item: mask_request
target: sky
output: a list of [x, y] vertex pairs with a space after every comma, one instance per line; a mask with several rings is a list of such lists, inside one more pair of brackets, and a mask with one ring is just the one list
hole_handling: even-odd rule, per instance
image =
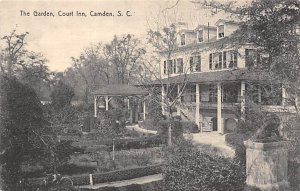
[[[2, 37], [11, 31], [16, 28], [17, 32], [29, 32], [27, 39], [27, 46], [29, 50], [40, 52], [48, 59], [48, 66], [51, 71], [62, 71], [71, 66], [71, 57], [78, 57], [83, 50], [89, 46], [100, 42], [107, 43], [111, 41], [114, 35], [132, 34], [141, 39], [143, 43], [146, 43], [146, 31], [151, 28], [154, 29], [158, 26], [162, 26], [174, 22], [187, 22], [186, 27], [190, 29], [195, 27], [199, 24], [206, 24], [209, 22], [213, 24], [220, 18], [225, 17], [222, 13], [216, 16], [212, 17], [209, 10], [204, 10], [187, 0], [180, 0], [177, 6], [172, 9], [164, 9], [175, 4], [177, 0], [95, 0], [85, 1], [79, 0], [75, 1], [71, 0], [52, 0], [32, 1], [20, 0], [16, 1], [0, 0], [0, 37]], [[91, 11], [100, 12], [104, 11], [114, 13], [113, 17], [98, 17], [89, 15]], [[52, 12], [54, 16], [34, 16], [34, 11], [41, 12]], [[73, 16], [58, 16], [59, 11], [66, 13], [73, 12]], [[84, 12], [87, 16], [76, 16], [76, 11]], [[29, 12], [30, 16], [21, 15], [21, 11]], [[123, 16], [117, 16], [119, 10]], [[127, 10], [130, 16], [126, 16]]]

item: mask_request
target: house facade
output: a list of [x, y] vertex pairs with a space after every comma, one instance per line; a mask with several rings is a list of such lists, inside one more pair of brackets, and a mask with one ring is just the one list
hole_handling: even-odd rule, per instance
[[[259, 104], [263, 109], [284, 112], [288, 109], [286, 101], [287, 96], [283, 85], [279, 82], [272, 84], [267, 84], [263, 82], [268, 77], [249, 69], [264, 63], [268, 59], [268, 55], [261, 54], [256, 47], [248, 43], [235, 43], [228, 41], [228, 37], [232, 36], [239, 26], [237, 22], [223, 20], [219, 20], [212, 26], [200, 25], [193, 30], [181, 30], [178, 35], [176, 49], [171, 52], [165, 51], [160, 52], [161, 57], [160, 70], [162, 80], [158, 84], [161, 88], [161, 99], [165, 100], [167, 96], [178, 99], [178, 104], [176, 104], [176, 113], [184, 120], [194, 121], [201, 131], [216, 131], [222, 134], [233, 131], [237, 126], [238, 119], [245, 117], [246, 104], [248, 101]], [[162, 101], [162, 109], [164, 114], [167, 114], [164, 101]]]

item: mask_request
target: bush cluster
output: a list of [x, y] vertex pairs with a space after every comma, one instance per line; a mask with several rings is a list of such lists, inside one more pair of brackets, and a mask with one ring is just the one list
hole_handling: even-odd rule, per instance
[[163, 169], [164, 179], [167, 190], [177, 191], [181, 191], [185, 190], [194, 191], [198, 190], [205, 191], [219, 190], [226, 191], [230, 191], [234, 190], [238, 191], [242, 191], [244, 186], [245, 178], [245, 171], [243, 170], [243, 166], [239, 161], [224, 157], [205, 150], [200, 150], [192, 145], [191, 143], [185, 144], [184, 141], [179, 144], [169, 148], [169, 150], [165, 160], [166, 164]]
[[[137, 149], [153, 147], [159, 146], [162, 142], [160, 136], [152, 136], [150, 137], [128, 138], [127, 140], [126, 138], [120, 139], [116, 139], [114, 140], [115, 146], [115, 150], [122, 150]], [[102, 139], [104, 140], [90, 141], [74, 143], [74, 145], [84, 147], [88, 147], [98, 145], [104, 145], [108, 147], [108, 151], [111, 151], [112, 149], [113, 140], [111, 139]]]
[[189, 121], [181, 121], [182, 128], [185, 133], [199, 133], [199, 131], [198, 127], [195, 122]]
[[90, 183], [90, 178], [89, 174], [83, 174], [85, 175], [80, 175], [72, 176], [70, 177], [73, 182], [74, 187], [75, 186], [84, 185], [89, 185]]

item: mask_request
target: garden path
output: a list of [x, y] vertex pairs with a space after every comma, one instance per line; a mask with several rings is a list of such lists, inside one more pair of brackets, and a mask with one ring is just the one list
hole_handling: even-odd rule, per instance
[[130, 130], [134, 130], [142, 133], [151, 134], [157, 134], [157, 131], [151, 130], [149, 130], [139, 127], [139, 125], [137, 124], [133, 125], [127, 125], [126, 128]]
[[233, 148], [227, 145], [225, 139], [225, 135], [222, 135], [217, 132], [204, 132], [202, 133], [196, 133], [192, 134], [192, 139], [194, 143], [199, 144], [205, 144], [210, 145], [217, 148], [226, 156], [233, 158], [235, 154], [235, 152]]
[[97, 184], [93, 185], [88, 185], [80, 186], [80, 188], [99, 189], [97, 188], [108, 187], [120, 187], [127, 186], [133, 184], [143, 184], [152, 182], [162, 180], [163, 177], [162, 174], [156, 174], [154, 175], [146, 176], [133, 179], [128, 180], [118, 181], [106, 183]]
[[[221, 153], [228, 157], [234, 157], [235, 153], [234, 149], [226, 144], [225, 137], [225, 135], [222, 135], [217, 132], [205, 132], [201, 133], [197, 133], [189, 134], [185, 134], [185, 137], [189, 137], [190, 134], [192, 137], [192, 141], [196, 144], [206, 144], [216, 148], [220, 149]], [[137, 131], [143, 133], [156, 134], [157, 132], [158, 131], [149, 130], [141, 128], [137, 123], [136, 125], [128, 126], [126, 126], [128, 129]]]

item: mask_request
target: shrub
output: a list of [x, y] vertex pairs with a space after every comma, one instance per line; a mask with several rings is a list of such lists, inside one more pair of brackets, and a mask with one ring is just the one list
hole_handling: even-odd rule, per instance
[[180, 121], [172, 120], [172, 119], [170, 120], [161, 120], [159, 123], [159, 128], [158, 133], [160, 137], [161, 137], [163, 142], [166, 143], [168, 138], [168, 129], [170, 125], [172, 129], [172, 140], [175, 141], [183, 138], [183, 132], [182, 125]]
[[75, 186], [82, 185], [89, 185], [90, 183], [90, 179], [89, 174], [84, 174], [86, 175], [80, 175], [72, 176], [70, 177], [73, 182], [74, 187]]
[[187, 121], [181, 121], [181, 124], [184, 132], [193, 133], [198, 133], [199, 131], [198, 127], [195, 122]]
[[163, 170], [165, 183], [167, 190], [178, 191], [185, 190], [194, 191], [199, 190], [203, 191], [220, 190], [228, 191], [237, 190], [243, 190], [245, 179], [245, 171], [241, 170], [242, 166], [238, 161], [215, 154], [211, 152], [207, 152], [204, 150], [200, 150], [195, 147], [189, 142], [181, 142], [181, 143], [172, 147], [167, 150], [166, 159], [165, 158], [166, 164]]
[[250, 137], [246, 134], [238, 133], [230, 133], [225, 135], [225, 141], [228, 145], [232, 146], [235, 150], [235, 155], [236, 159], [240, 161], [242, 164], [246, 164], [246, 147], [244, 145], [244, 141], [248, 139]]

